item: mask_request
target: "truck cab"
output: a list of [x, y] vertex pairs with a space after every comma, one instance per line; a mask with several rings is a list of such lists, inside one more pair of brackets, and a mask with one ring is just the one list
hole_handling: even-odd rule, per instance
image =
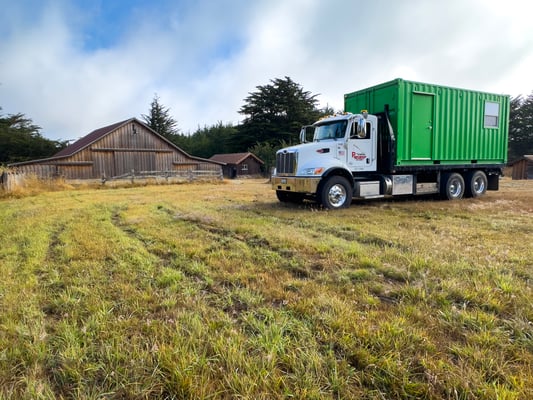
[[[272, 184], [280, 201], [298, 202], [306, 198], [314, 198], [329, 208], [345, 207], [350, 204], [353, 193], [353, 174], [360, 172], [371, 172], [376, 171], [377, 163], [377, 117], [364, 111], [359, 114], [345, 113], [324, 118], [309, 126], [303, 127], [300, 133], [301, 144], [287, 148], [278, 151], [276, 157], [276, 169], [272, 177]], [[309, 132], [313, 132], [312, 141], [308, 141]]]
[[341, 162], [345, 163], [344, 167], [353, 172], [358, 171], [376, 171], [376, 153], [377, 143], [376, 138], [377, 118], [366, 113], [358, 115], [346, 114], [325, 118], [308, 127], [303, 127], [300, 136], [300, 141], [304, 144], [308, 135], [306, 130], [310, 129], [314, 131], [312, 142], [320, 149], [328, 148], [333, 155]]

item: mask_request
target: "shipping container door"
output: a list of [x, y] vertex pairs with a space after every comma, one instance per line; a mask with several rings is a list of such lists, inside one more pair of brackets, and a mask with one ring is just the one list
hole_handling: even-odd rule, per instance
[[414, 160], [432, 160], [434, 113], [434, 96], [430, 94], [414, 93], [413, 96], [412, 110], [411, 133], [410, 137], [411, 159]]

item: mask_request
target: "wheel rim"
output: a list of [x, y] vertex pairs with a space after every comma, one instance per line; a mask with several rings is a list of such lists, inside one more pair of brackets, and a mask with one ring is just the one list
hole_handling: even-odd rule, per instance
[[486, 192], [485, 191], [485, 180], [481, 177], [476, 178], [473, 183], [475, 193], [479, 193], [478, 194]]
[[450, 182], [449, 189], [450, 195], [453, 197], [459, 197], [462, 192], [462, 185], [459, 179], [454, 179]]
[[345, 203], [347, 198], [347, 194], [346, 190], [344, 186], [339, 184], [335, 184], [329, 189], [328, 194], [328, 199], [331, 206], [336, 208], [341, 206]]

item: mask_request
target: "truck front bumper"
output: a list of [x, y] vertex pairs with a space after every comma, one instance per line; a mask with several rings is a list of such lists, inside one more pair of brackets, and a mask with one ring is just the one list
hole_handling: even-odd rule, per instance
[[286, 177], [272, 176], [271, 180], [272, 184], [272, 189], [277, 190], [300, 193], [313, 194], [317, 193], [317, 188], [320, 181], [320, 177], [307, 178], [293, 177]]

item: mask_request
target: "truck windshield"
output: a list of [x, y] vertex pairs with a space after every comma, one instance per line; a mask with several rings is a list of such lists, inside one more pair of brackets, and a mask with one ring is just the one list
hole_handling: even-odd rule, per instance
[[339, 139], [344, 138], [346, 130], [347, 124], [347, 120], [338, 121], [325, 123], [316, 126], [314, 137], [314, 140], [317, 141], [329, 139]]

